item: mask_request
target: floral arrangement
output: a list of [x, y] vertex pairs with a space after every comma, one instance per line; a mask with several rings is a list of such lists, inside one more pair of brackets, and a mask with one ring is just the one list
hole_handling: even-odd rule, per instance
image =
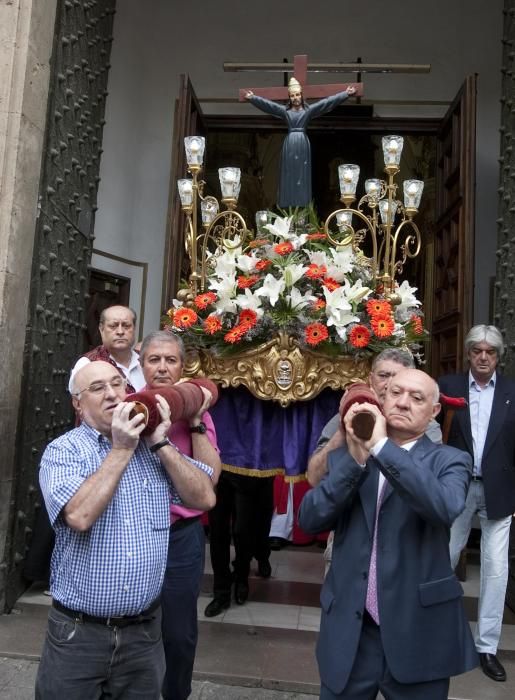
[[296, 225], [294, 216], [284, 216], [260, 228], [259, 236], [245, 246], [238, 239], [209, 257], [206, 290], [196, 296], [191, 295], [186, 303], [175, 300], [163, 319], [163, 326], [181, 334], [187, 346], [209, 348], [219, 353], [239, 352], [269, 340], [281, 330], [295, 338], [300, 346], [328, 354], [373, 355], [388, 347], [404, 347], [416, 352], [425, 336], [420, 302], [415, 295], [416, 290], [405, 281], [395, 287], [396, 305], [387, 300], [382, 292], [382, 287], [374, 282], [369, 261], [360, 251], [356, 252], [349, 237], [335, 247], [316, 226]]

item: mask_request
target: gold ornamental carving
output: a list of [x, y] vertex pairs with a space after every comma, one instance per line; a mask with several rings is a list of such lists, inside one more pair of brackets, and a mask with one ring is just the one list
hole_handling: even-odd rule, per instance
[[315, 398], [324, 388], [343, 389], [352, 382], [366, 380], [370, 370], [370, 363], [367, 359], [358, 360], [350, 356], [339, 356], [331, 357], [300, 348], [296, 340], [283, 332], [277, 336], [254, 348], [232, 355], [217, 355], [205, 349], [195, 349], [188, 354], [185, 365], [185, 376], [203, 375], [220, 384], [223, 388], [245, 386], [257, 399], [277, 401], [284, 407], [295, 401], [305, 401]]

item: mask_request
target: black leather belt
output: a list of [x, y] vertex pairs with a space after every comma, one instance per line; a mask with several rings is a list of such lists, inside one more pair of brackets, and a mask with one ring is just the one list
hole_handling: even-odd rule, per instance
[[94, 616], [70, 609], [63, 605], [58, 600], [53, 600], [52, 605], [55, 609], [71, 618], [82, 622], [86, 622], [115, 627], [125, 627], [131, 625], [140, 623], [151, 619], [153, 613], [160, 605], [160, 600], [156, 599], [146, 610], [135, 616], [106, 617], [106, 618]]
[[472, 475], [471, 479], [473, 480], [471, 481], [483, 481], [483, 480], [482, 476], [478, 475]]
[[182, 529], [200, 520], [200, 515], [186, 518], [180, 518], [172, 523], [172, 531]]

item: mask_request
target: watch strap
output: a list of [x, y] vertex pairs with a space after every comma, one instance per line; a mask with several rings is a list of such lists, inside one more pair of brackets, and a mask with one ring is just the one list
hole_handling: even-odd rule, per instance
[[150, 452], [154, 453], [158, 451], [159, 449], [163, 447], [171, 444], [168, 438], [164, 438], [164, 439], [160, 441], [149, 447]]
[[207, 432], [207, 428], [206, 424], [202, 421], [200, 421], [200, 423], [196, 426], [190, 426], [190, 433], [193, 433], [204, 434]]

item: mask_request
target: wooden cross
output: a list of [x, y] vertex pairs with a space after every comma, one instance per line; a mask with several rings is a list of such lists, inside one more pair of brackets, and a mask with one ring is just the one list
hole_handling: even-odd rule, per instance
[[[359, 82], [355, 83], [308, 85], [307, 80], [307, 55], [295, 55], [293, 75], [301, 85], [303, 97], [306, 99], [313, 98], [323, 98], [344, 91], [348, 87], [353, 85], [356, 89], [355, 96], [363, 96], [363, 83]], [[239, 101], [243, 102], [248, 91], [252, 91], [255, 95], [275, 101], [287, 101], [289, 96], [287, 87], [254, 88], [244, 88], [239, 90]]]

